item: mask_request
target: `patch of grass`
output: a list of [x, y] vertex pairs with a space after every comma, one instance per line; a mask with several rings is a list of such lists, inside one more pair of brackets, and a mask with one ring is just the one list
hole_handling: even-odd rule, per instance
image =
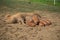
[[27, 11], [40, 10], [46, 10], [54, 12], [60, 12], [60, 7], [56, 6], [48, 5], [41, 3], [31, 2], [31, 4], [28, 3], [30, 2], [24, 1], [13, 1], [9, 0], [11, 1], [5, 1], [5, 5], [9, 8], [11, 8], [8, 10], [13, 11]]
[[[31, 2], [43, 3], [43, 4], [54, 5], [54, 1], [55, 0], [31, 0]], [[60, 6], [60, 0], [56, 0], [55, 2], [56, 4], [55, 3], [56, 6]]]

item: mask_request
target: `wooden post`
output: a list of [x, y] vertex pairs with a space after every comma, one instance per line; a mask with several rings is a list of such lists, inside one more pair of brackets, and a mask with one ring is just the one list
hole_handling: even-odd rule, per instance
[[54, 7], [56, 3], [55, 0], [54, 1]]

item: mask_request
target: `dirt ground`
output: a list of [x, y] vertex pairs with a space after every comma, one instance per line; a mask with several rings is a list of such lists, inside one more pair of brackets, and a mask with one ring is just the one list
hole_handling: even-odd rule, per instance
[[[57, 13], [45, 11], [39, 11], [39, 13], [37, 13], [43, 17], [47, 17], [46, 18], [51, 20], [52, 24], [50, 26], [40, 27], [42, 26], [30, 27], [25, 25], [21, 25], [17, 23], [18, 24], [6, 24], [4, 20], [3, 19], [5, 15], [5, 14], [2, 13], [4, 12], [0, 12], [1, 13], [0, 18], [0, 40], [60, 40], [60, 14], [56, 12]], [[8, 13], [10, 12], [5, 12]]]

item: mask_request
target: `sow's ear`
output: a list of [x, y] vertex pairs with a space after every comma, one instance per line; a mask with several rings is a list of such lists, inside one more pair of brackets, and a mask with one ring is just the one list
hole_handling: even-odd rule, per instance
[[6, 14], [5, 18], [12, 16], [10, 14]]

